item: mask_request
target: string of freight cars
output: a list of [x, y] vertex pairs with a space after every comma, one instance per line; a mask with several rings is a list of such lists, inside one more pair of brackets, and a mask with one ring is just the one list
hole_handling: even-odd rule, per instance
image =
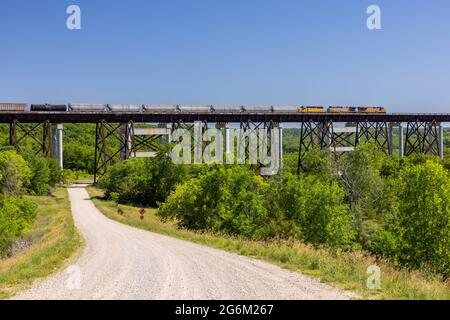
[[299, 107], [293, 106], [282, 106], [260, 105], [251, 106], [237, 105], [183, 105], [139, 104], [70, 104], [66, 105], [62, 104], [31, 104], [31, 105], [20, 103], [0, 103], [0, 112], [87, 112], [140, 113], [175, 113], [179, 112], [194, 113], [268, 113], [342, 113], [386, 113], [385, 107], [375, 107], [369, 106], [361, 107], [339, 106], [331, 106], [325, 110], [323, 106], [303, 106]]

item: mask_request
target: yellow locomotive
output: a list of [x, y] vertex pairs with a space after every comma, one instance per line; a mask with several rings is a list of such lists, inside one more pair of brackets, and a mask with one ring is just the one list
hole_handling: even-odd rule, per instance
[[321, 113], [325, 112], [324, 109], [324, 107], [320, 106], [303, 106], [298, 109], [298, 112], [303, 113]]

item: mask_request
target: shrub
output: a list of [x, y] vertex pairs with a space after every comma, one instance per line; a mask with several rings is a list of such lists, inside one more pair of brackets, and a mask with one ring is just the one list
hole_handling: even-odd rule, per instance
[[48, 194], [49, 190], [50, 172], [49, 166], [47, 160], [36, 155], [31, 152], [23, 152], [22, 154], [27, 163], [31, 170], [31, 176], [26, 186], [29, 193], [37, 195], [44, 195]]
[[28, 165], [31, 170], [31, 176], [26, 186], [29, 193], [36, 195], [45, 195], [49, 193], [50, 189], [58, 183], [62, 182], [63, 178], [62, 170], [60, 167], [59, 163], [56, 159], [48, 158], [41, 157], [36, 155], [31, 152], [22, 152], [22, 155], [27, 162]]
[[46, 159], [49, 169], [49, 177], [48, 184], [52, 187], [53, 187], [62, 182], [63, 182], [63, 171], [60, 166], [59, 161], [56, 159]]
[[0, 256], [4, 256], [7, 254], [11, 244], [14, 239], [19, 237], [30, 227], [36, 216], [36, 207], [34, 203], [26, 199], [15, 196], [10, 196], [0, 195]]
[[93, 173], [94, 153], [94, 146], [87, 145], [81, 144], [78, 142], [69, 142], [64, 145], [63, 153], [64, 163], [64, 168], [76, 171], [82, 171], [90, 173]]
[[32, 173], [25, 160], [13, 150], [8, 150], [0, 152], [0, 193], [5, 194], [11, 195], [18, 194], [22, 192], [25, 185], [29, 183]]
[[265, 237], [264, 225], [267, 220], [267, 210], [264, 205], [264, 191], [267, 185], [261, 177], [255, 175], [255, 173], [245, 168], [237, 166], [227, 167], [212, 167], [209, 172], [197, 178], [193, 178], [180, 185], [176, 189], [159, 208], [158, 215], [164, 220], [177, 220], [179, 225], [186, 228], [199, 230], [206, 229], [229, 234], [242, 235], [247, 237], [260, 239]]
[[220, 167], [211, 168], [209, 172], [201, 176], [194, 178], [179, 186], [175, 190], [159, 208], [158, 215], [164, 220], [176, 220], [181, 227], [199, 230], [211, 230], [222, 233], [240, 235], [254, 239], [267, 239], [272, 237], [293, 236], [312, 244], [325, 244], [338, 247], [348, 247], [352, 245], [355, 237], [351, 215], [348, 207], [344, 202], [344, 193], [336, 182], [323, 182], [318, 178], [312, 176], [299, 179], [295, 176], [288, 174], [285, 179], [281, 180], [274, 178], [268, 182], [245, 167], [233, 166], [228, 168]]
[[385, 253], [396, 259], [400, 264], [416, 268], [427, 268], [440, 273], [446, 277], [450, 277], [450, 175], [439, 163], [429, 160], [424, 163], [408, 166], [401, 171], [400, 176], [398, 195], [400, 201], [398, 217], [382, 232], [383, 240], [382, 245]]
[[335, 182], [325, 181], [324, 183], [320, 178], [313, 176], [303, 176], [299, 177], [292, 175], [287, 175], [284, 180], [279, 201], [280, 201], [280, 206], [288, 219], [292, 219], [298, 225], [299, 231], [299, 237], [308, 243], [315, 244], [324, 244], [336, 247], [349, 247], [354, 243], [355, 237], [355, 231], [353, 227], [353, 220], [348, 206], [344, 201], [345, 194], [341, 187]]
[[110, 197], [111, 193], [115, 193], [119, 194], [118, 203], [132, 203], [142, 205], [156, 206], [158, 202], [164, 201], [169, 194], [174, 190], [176, 185], [182, 181], [186, 175], [186, 171], [184, 167], [173, 164], [170, 158], [165, 155], [160, 155], [155, 158], [136, 158], [121, 162], [114, 165], [109, 169], [105, 176], [100, 179], [99, 184], [106, 192], [106, 196]]
[[158, 209], [158, 215], [163, 221], [176, 220], [179, 226], [195, 230], [208, 229], [207, 218], [208, 212], [210, 208], [204, 206], [203, 189], [198, 178], [193, 178], [178, 186], [177, 186], [174, 192], [167, 198], [165, 202], [160, 205]]

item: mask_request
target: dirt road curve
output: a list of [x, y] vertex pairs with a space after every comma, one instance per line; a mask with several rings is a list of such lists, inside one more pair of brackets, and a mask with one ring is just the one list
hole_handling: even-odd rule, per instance
[[72, 210], [76, 224], [86, 241], [86, 247], [83, 253], [73, 266], [37, 284], [29, 290], [17, 295], [15, 299], [348, 299], [349, 295], [300, 274], [287, 271], [267, 263], [199, 245], [133, 228], [108, 219], [99, 212], [90, 200], [87, 192], [81, 184], [69, 189]]

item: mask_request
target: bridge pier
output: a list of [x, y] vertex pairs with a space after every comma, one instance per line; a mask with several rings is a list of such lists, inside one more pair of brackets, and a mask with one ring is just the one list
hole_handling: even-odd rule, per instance
[[231, 152], [230, 143], [230, 127], [229, 123], [224, 122], [220, 122], [216, 124], [216, 129], [223, 130], [224, 142], [224, 153], [227, 154], [230, 152]]
[[438, 135], [439, 153], [439, 157], [442, 159], [444, 159], [444, 128], [441, 122], [439, 125], [438, 131]]
[[[398, 157], [400, 158], [404, 157], [404, 127], [402, 123], [400, 122], [398, 123], [392, 122], [390, 123], [389, 124], [389, 135], [390, 155], [394, 157], [394, 152], [397, 148], [398, 152]], [[396, 135], [398, 138], [398, 140], [397, 144], [395, 143], [394, 142]], [[398, 129], [397, 136], [395, 133], [395, 129], [397, 128]]]
[[399, 157], [402, 158], [404, 157], [404, 153], [405, 149], [404, 150], [405, 145], [404, 138], [404, 128], [402, 123], [400, 121], [399, 126]]
[[171, 133], [172, 129], [172, 124], [167, 123], [165, 124], [166, 128], [167, 143], [171, 143], [172, 141], [172, 137]]
[[57, 159], [61, 169], [63, 169], [63, 124], [53, 124], [52, 127], [52, 146], [51, 144], [52, 156], [53, 158]]
[[389, 148], [391, 152], [390, 151], [390, 155], [393, 155], [395, 147], [394, 144], [394, 134], [395, 124], [391, 123], [389, 123], [389, 134], [388, 138]]
[[278, 148], [279, 156], [279, 160], [280, 168], [284, 167], [283, 166], [283, 128], [282, 123], [278, 123], [278, 129], [279, 133], [278, 138], [279, 139], [278, 144], [279, 150]]
[[126, 160], [132, 157], [134, 139], [134, 126], [132, 122], [122, 124], [119, 129], [120, 157], [121, 160]]

